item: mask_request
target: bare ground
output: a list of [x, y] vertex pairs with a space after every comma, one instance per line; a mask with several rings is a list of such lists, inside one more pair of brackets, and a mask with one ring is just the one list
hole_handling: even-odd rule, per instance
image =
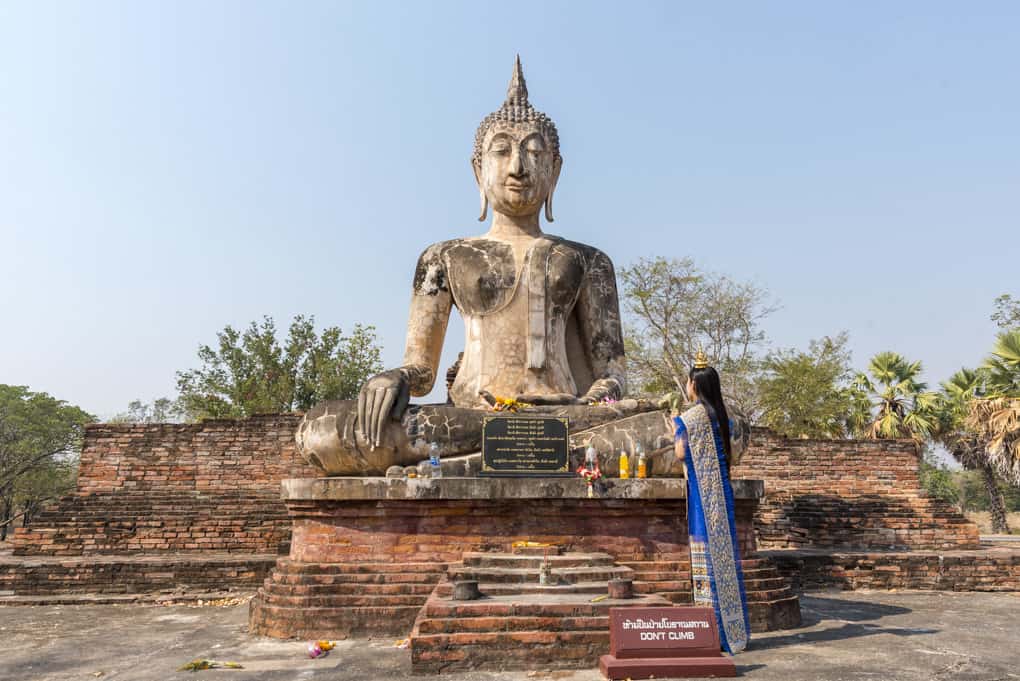
[[[154, 681], [192, 678], [192, 674], [174, 670], [195, 657], [241, 662], [245, 669], [200, 671], [194, 678], [246, 681], [310, 679], [385, 681], [410, 677], [409, 652], [395, 647], [393, 640], [344, 641], [326, 659], [310, 660], [305, 653], [306, 642], [277, 640], [247, 635], [247, 606], [243, 604], [220, 607], [115, 605], [0, 607], [0, 679], [7, 681], [61, 681], [99, 679]], [[803, 628], [755, 636], [749, 649], [734, 659], [743, 677], [766, 681], [845, 681], [865, 679], [883, 681], [1006, 680], [1019, 678], [1016, 631], [1020, 630], [1020, 594], [917, 592], [820, 592], [803, 595]], [[476, 672], [446, 676], [452, 681], [555, 679], [591, 681], [601, 678], [596, 670], [573, 672]]]

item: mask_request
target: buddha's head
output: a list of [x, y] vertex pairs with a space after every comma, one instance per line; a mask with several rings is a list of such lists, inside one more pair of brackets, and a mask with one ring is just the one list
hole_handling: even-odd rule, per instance
[[513, 216], [524, 216], [536, 214], [544, 204], [546, 219], [552, 221], [552, 199], [562, 163], [557, 130], [551, 119], [535, 109], [528, 101], [528, 93], [519, 57], [516, 61], [506, 100], [500, 109], [486, 117], [479, 126], [476, 134], [472, 164], [480, 192], [481, 204], [480, 221], [485, 221], [490, 203], [496, 212]]

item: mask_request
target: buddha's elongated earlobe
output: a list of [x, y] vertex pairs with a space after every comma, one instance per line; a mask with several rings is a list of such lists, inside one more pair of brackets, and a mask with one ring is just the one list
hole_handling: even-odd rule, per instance
[[545, 201], [545, 217], [548, 223], [554, 222], [554, 219], [552, 209], [553, 197], [562, 165], [562, 158], [557, 158], [554, 163], [553, 178], [550, 189]]
[[478, 164], [473, 162], [472, 166], [480, 194], [480, 214], [477, 220], [483, 222], [487, 219], [488, 205], [488, 199], [485, 193], [480, 168]]

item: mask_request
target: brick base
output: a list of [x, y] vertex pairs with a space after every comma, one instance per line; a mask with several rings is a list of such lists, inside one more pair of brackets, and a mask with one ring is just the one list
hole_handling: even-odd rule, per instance
[[991, 547], [973, 551], [851, 552], [812, 550], [773, 550], [760, 553], [772, 561], [797, 590], [825, 588], [856, 589], [904, 589], [958, 591], [1020, 591], [1020, 548]]
[[183, 554], [68, 557], [64, 558], [0, 556], [0, 591], [11, 593], [15, 596], [51, 596], [75, 594], [148, 594], [159, 592], [207, 592], [227, 590], [254, 590], [270, 572], [278, 557], [273, 555], [204, 554]]
[[[286, 501], [293, 526], [290, 557], [281, 559], [250, 605], [250, 632], [281, 638], [331, 638], [412, 635], [412, 655], [416, 672], [484, 669], [591, 668], [608, 649], [608, 603], [591, 604], [593, 587], [605, 595], [608, 581], [623, 574], [633, 578], [637, 597], [661, 603], [688, 603], [692, 601], [685, 499], [671, 498], [487, 498], [447, 499], [431, 497], [391, 498], [382, 493], [372, 500], [291, 498]], [[756, 499], [737, 499], [735, 516], [742, 555], [753, 631], [797, 626], [800, 622], [799, 602], [784, 580], [767, 561], [755, 558], [753, 523]], [[528, 571], [508, 558], [516, 541], [544, 542], [567, 552], [553, 561], [571, 577], [570, 588], [543, 589]], [[460, 606], [447, 600], [452, 587], [448, 579], [471, 579], [486, 583], [490, 599]]]

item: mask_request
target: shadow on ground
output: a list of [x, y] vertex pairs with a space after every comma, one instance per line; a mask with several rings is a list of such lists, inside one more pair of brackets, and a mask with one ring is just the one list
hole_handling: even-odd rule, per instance
[[[827, 597], [816, 594], [803, 594], [801, 598], [802, 626], [798, 634], [796, 630], [784, 635], [752, 638], [747, 650], [770, 650], [786, 646], [827, 641], [838, 641], [882, 634], [901, 636], [929, 635], [939, 633], [940, 629], [884, 626], [875, 622], [886, 617], [911, 614], [912, 610], [906, 607], [862, 600], [851, 600], [845, 597]], [[824, 621], [838, 623], [840, 625], [812, 631], [803, 631], [817, 625]]]

